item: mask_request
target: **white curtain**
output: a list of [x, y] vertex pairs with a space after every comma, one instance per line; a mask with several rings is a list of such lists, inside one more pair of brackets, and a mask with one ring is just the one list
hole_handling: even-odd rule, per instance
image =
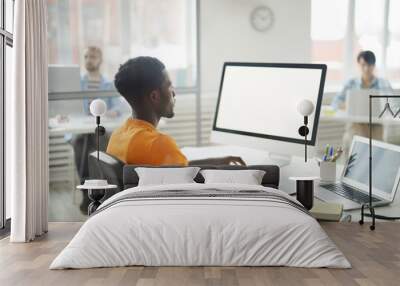
[[48, 228], [48, 174], [49, 170], [48, 163], [48, 119], [47, 46], [47, 23], [46, 0], [17, 0], [15, 4], [14, 44], [13, 53], [14, 58], [13, 91], [10, 98], [6, 98], [7, 109], [6, 114], [6, 151], [7, 187], [11, 188], [11, 233], [10, 242], [26, 242], [30, 241], [46, 232]]

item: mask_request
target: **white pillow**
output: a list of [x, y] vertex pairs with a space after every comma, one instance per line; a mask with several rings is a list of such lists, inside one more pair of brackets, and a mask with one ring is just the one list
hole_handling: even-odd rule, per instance
[[264, 176], [266, 172], [261, 170], [215, 170], [209, 169], [211, 170], [203, 170], [200, 172], [204, 178], [206, 183], [231, 183], [240, 184], [257, 185], [261, 185]]
[[194, 180], [200, 169], [199, 167], [192, 167], [170, 168], [163, 168], [161, 167], [157, 168], [153, 168], [139, 167], [134, 169], [138, 175], [139, 179], [138, 185], [140, 186], [157, 185], [174, 184], [195, 183]]

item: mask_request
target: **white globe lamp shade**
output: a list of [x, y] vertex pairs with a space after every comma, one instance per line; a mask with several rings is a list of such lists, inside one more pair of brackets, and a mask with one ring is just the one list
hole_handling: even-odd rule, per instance
[[298, 112], [303, 116], [308, 116], [312, 114], [314, 110], [314, 104], [309, 100], [305, 99], [301, 101], [300, 101], [297, 107]]
[[101, 116], [105, 114], [107, 110], [107, 106], [104, 100], [100, 99], [96, 99], [92, 101], [90, 105], [90, 113], [95, 116]]

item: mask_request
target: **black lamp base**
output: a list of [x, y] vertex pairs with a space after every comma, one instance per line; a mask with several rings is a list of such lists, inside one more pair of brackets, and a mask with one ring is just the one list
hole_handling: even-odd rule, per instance
[[289, 177], [289, 179], [296, 182], [296, 199], [308, 210], [312, 209], [313, 208], [314, 196], [314, 184], [315, 180], [319, 179], [319, 177]]
[[313, 205], [314, 195], [314, 181], [312, 180], [297, 180], [296, 183], [296, 197], [299, 202], [308, 210], [312, 209]]
[[97, 210], [97, 209], [101, 204], [101, 200], [104, 198], [105, 194], [105, 190], [103, 189], [91, 190], [93, 189], [88, 189], [88, 196], [91, 201], [91, 202], [88, 207], [88, 214], [89, 216]]

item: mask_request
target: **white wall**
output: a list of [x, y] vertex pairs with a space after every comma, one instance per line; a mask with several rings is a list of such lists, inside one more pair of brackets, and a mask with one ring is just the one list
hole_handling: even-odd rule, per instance
[[[218, 91], [223, 62], [228, 61], [283, 62], [308, 62], [310, 59], [311, 47], [310, 30], [311, 8], [310, 0], [200, 0], [200, 17], [201, 25], [200, 44], [201, 66], [201, 85], [203, 93], [213, 95]], [[250, 23], [250, 14], [253, 9], [262, 4], [269, 6], [274, 11], [275, 19], [273, 27], [265, 32], [258, 32], [253, 29]]]

